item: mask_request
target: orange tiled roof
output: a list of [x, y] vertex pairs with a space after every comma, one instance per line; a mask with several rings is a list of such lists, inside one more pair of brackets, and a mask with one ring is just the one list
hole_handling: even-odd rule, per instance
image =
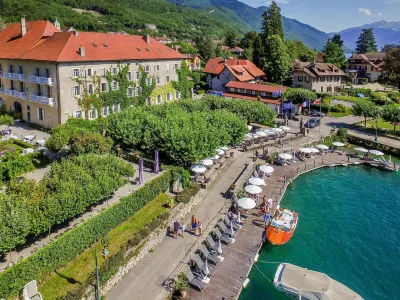
[[279, 86], [262, 84], [258, 84], [242, 82], [234, 81], [229, 81], [225, 86], [229, 88], [233, 88], [244, 89], [252, 91], [266, 92], [270, 93], [274, 93], [280, 90], [284, 94], [287, 88], [286, 86]]
[[[222, 94], [225, 97], [237, 98], [242, 99], [255, 101], [259, 100], [257, 96], [253, 96], [240, 94], [226, 92]], [[280, 99], [271, 99], [267, 97], [261, 97], [261, 102], [266, 103], [278, 105], [281, 103]]]
[[[248, 60], [238, 59], [229, 59], [225, 60], [221, 58], [215, 58], [209, 60], [204, 68], [204, 72], [207, 73], [218, 75], [224, 71], [225, 67], [231, 67], [230, 71], [231, 71], [234, 76], [239, 79], [240, 77], [245, 78], [251, 78], [243, 80], [249, 80], [254, 79], [254, 77], [264, 76], [266, 74], [255, 65], [255, 64]], [[245, 73], [247, 74], [240, 75], [240, 73]]]
[[[80, 32], [76, 35], [72, 32], [61, 32], [48, 21], [38, 21], [34, 22], [28, 22], [28, 30], [26, 35], [21, 38], [21, 32], [19, 24], [13, 24], [6, 27], [0, 34], [0, 58], [39, 60], [58, 62], [101, 61], [145, 60], [154, 59], [184, 59], [183, 55], [150, 37], [149, 36], [150, 43], [146, 43], [145, 38], [141, 36], [133, 35], [124, 35], [104, 33], [84, 32]], [[85, 56], [79, 55], [79, 49], [82, 45], [85, 51]]]

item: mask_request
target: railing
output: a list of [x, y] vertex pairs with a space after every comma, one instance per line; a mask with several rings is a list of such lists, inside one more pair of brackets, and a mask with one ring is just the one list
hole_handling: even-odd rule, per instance
[[5, 74], [4, 72], [4, 78], [13, 79], [13, 73], [6, 72]]
[[33, 76], [29, 76], [28, 79], [29, 82], [48, 85], [53, 85], [54, 83], [54, 79], [50, 77]]
[[5, 95], [9, 96], [13, 96], [14, 94], [14, 90], [8, 89], [5, 90]]
[[23, 81], [25, 81], [25, 74], [23, 74], [13, 73], [13, 79]]
[[45, 104], [50, 106], [54, 106], [55, 104], [55, 99], [53, 98], [45, 97], [47, 96], [30, 95], [29, 98], [30, 101]]
[[14, 91], [14, 97], [24, 100], [26, 100], [26, 92]]

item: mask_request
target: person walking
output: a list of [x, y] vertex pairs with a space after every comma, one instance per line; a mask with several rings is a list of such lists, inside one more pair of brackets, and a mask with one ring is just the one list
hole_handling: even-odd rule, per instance
[[181, 222], [181, 226], [182, 236], [181, 234], [182, 238], [184, 238], [184, 233], [186, 229], [186, 225], [184, 223], [182, 218]]
[[199, 220], [198, 221], [197, 226], [199, 230], [199, 236], [202, 236], [202, 232], [203, 226], [202, 222]]
[[175, 219], [174, 226], [174, 234], [173, 234], [175, 239], [177, 238], [178, 234], [178, 233], [180, 226], [179, 222], [176, 220]]
[[195, 234], [197, 225], [197, 220], [195, 216], [196, 215], [192, 215], [191, 223], [192, 225], [192, 232], [194, 232]]

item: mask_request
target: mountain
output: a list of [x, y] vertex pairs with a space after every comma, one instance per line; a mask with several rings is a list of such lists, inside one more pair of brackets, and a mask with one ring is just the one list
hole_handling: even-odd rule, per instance
[[[400, 22], [395, 22], [379, 21], [373, 23], [367, 24], [357, 27], [350, 28], [343, 30], [338, 33], [341, 34], [344, 44], [344, 45], [351, 49], [356, 49], [356, 43], [363, 29], [372, 28], [374, 33], [375, 38], [378, 46], [378, 51], [386, 44], [400, 44]], [[329, 36], [333, 36], [334, 33], [330, 33]]]

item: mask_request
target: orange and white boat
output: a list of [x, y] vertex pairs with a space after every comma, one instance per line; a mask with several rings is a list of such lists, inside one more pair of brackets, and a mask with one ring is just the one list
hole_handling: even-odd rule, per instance
[[278, 213], [272, 220], [265, 230], [266, 238], [271, 244], [276, 245], [282, 245], [288, 242], [292, 237], [298, 222], [298, 213], [296, 212], [285, 209], [280, 209]]

